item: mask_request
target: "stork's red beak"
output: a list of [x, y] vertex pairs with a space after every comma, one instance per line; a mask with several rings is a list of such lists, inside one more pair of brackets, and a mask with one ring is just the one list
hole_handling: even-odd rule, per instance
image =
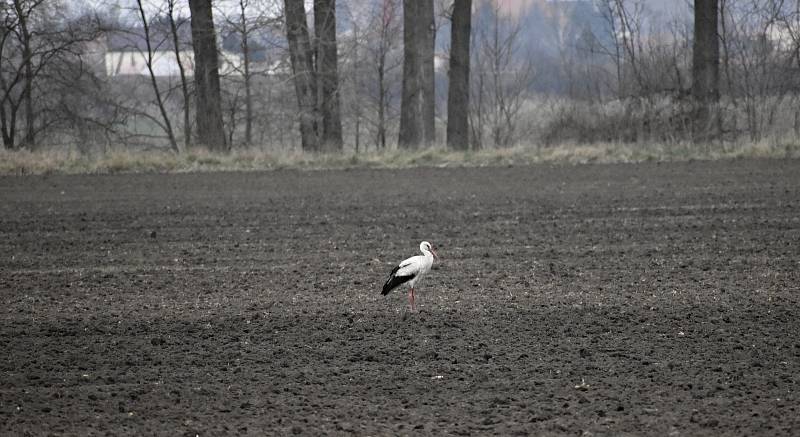
[[439, 258], [434, 248], [430, 248], [432, 249], [430, 250], [434, 258], [438, 259]]

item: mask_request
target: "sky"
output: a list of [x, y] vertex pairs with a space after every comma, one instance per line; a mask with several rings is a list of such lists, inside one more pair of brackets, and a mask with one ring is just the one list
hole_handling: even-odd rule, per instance
[[[686, 0], [628, 0], [631, 1], [643, 1], [648, 9], [654, 12], [674, 13], [687, 11], [689, 7]], [[84, 10], [109, 8], [109, 5], [117, 2], [123, 5], [127, 4], [128, 7], [135, 6], [135, 0], [64, 0], [70, 9], [80, 10]], [[516, 14], [523, 12], [534, 4], [540, 2], [553, 0], [497, 0], [501, 9], [509, 14]], [[216, 0], [216, 6], [223, 8], [230, 6], [233, 7], [235, 2], [229, 0], [225, 1]], [[158, 9], [157, 5], [163, 2], [158, 0], [145, 0], [145, 5], [150, 4], [150, 8], [154, 11]], [[311, 1], [307, 0], [307, 8], [311, 8]], [[180, 3], [186, 4], [188, 0], [181, 0]], [[362, 2], [367, 0], [346, 0]], [[185, 13], [188, 13], [188, 6], [185, 6]], [[477, 3], [488, 0], [477, 0]], [[338, 3], [342, 3], [344, 0], [339, 0]]]

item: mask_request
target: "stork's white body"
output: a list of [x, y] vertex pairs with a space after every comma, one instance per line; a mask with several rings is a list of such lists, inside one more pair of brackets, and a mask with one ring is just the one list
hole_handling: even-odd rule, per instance
[[413, 278], [406, 283], [413, 289], [431, 269], [433, 262], [433, 255], [427, 250], [423, 255], [419, 255], [408, 258], [400, 263], [398, 271], [394, 274], [397, 276], [413, 276]]
[[414, 290], [416, 286], [421, 280], [431, 269], [436, 254], [430, 243], [423, 241], [420, 245], [420, 251], [424, 254], [411, 257], [406, 259], [393, 269], [383, 287], [382, 294], [385, 295], [393, 289], [402, 284], [408, 284], [410, 288], [409, 299], [412, 310], [414, 309]]

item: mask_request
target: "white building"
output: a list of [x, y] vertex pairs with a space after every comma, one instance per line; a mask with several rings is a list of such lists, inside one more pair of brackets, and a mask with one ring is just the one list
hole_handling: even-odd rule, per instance
[[[147, 54], [146, 50], [115, 50], [106, 52], [105, 57], [106, 75], [111, 76], [142, 75], [149, 76], [150, 72], [147, 65]], [[152, 53], [152, 64], [153, 74], [157, 77], [175, 77], [180, 75], [180, 68], [174, 51], [159, 50]], [[219, 58], [221, 75], [243, 75], [243, 57], [239, 54], [222, 51]], [[194, 75], [194, 54], [192, 50], [181, 50], [178, 54], [185, 75], [189, 77]], [[267, 74], [276, 74], [275, 68], [267, 68]], [[251, 68], [258, 69], [263, 68], [263, 65], [251, 65]]]

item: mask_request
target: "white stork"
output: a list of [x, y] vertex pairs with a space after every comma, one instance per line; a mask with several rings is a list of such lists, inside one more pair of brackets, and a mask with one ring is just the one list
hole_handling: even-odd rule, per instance
[[398, 266], [394, 267], [382, 289], [382, 295], [386, 295], [393, 289], [403, 284], [408, 284], [410, 288], [409, 299], [412, 311], [416, 310], [414, 302], [415, 298], [414, 293], [415, 286], [419, 283], [423, 276], [430, 271], [434, 258], [439, 258], [431, 244], [426, 241], [420, 242], [420, 251], [424, 254], [411, 257], [401, 262]]

